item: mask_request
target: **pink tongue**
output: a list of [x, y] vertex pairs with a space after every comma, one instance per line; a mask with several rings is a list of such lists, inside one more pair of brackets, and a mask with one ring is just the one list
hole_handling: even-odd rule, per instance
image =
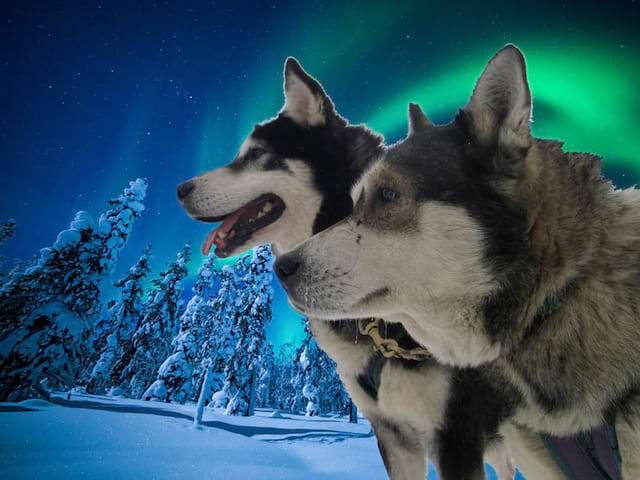
[[203, 255], [208, 256], [211, 249], [214, 244], [222, 248], [226, 247], [226, 240], [218, 237], [218, 233], [222, 232], [228, 235], [239, 218], [245, 209], [244, 207], [238, 210], [225, 219], [223, 223], [217, 228], [213, 230], [208, 234], [202, 247], [202, 251]]
[[208, 256], [212, 246], [214, 244], [217, 230], [213, 229], [207, 236], [201, 248], [201, 251], [204, 256]]

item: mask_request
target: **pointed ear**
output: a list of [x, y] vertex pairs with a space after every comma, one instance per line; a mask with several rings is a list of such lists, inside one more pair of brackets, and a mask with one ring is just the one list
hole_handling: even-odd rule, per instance
[[296, 59], [292, 57], [288, 57], [285, 63], [284, 72], [284, 84], [285, 104], [280, 112], [292, 119], [301, 126], [317, 126], [326, 124], [330, 116], [335, 115], [333, 104], [318, 81], [305, 72]]
[[493, 153], [491, 168], [497, 173], [501, 173], [516, 179], [521, 172], [528, 149], [531, 144], [530, 123], [532, 108], [530, 91], [527, 80], [524, 56], [518, 48], [512, 45], [507, 45], [490, 60], [477, 82], [469, 103], [462, 112], [465, 126], [482, 148]]
[[408, 116], [409, 120], [408, 133], [409, 136], [414, 134], [419, 133], [424, 131], [433, 125], [431, 121], [425, 115], [418, 104], [414, 103], [409, 103], [409, 111]]

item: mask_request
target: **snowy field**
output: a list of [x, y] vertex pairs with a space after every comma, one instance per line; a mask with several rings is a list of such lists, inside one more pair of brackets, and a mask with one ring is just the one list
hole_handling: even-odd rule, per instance
[[[64, 395], [55, 396], [51, 403], [39, 400], [0, 404], [0, 478], [7, 480], [31, 479], [64, 480], [82, 479], [101, 480], [143, 479], [148, 480], [256, 479], [265, 480], [335, 479], [374, 480], [387, 478], [367, 421], [363, 419], [355, 426], [343, 418], [313, 417], [285, 414], [280, 418], [271, 418], [272, 411], [260, 410], [252, 417], [232, 417], [215, 410], [206, 409], [201, 427], [194, 427], [192, 421], [194, 404], [180, 405], [87, 395], [74, 394], [69, 402]], [[430, 468], [429, 480], [438, 478]]]

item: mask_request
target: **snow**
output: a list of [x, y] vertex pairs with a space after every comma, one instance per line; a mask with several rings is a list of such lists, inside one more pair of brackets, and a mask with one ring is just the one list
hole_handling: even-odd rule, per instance
[[[350, 424], [345, 417], [306, 417], [265, 409], [256, 409], [256, 415], [251, 417], [225, 416], [220, 409], [206, 408], [201, 426], [193, 426], [194, 403], [180, 405], [83, 394], [72, 394], [69, 401], [66, 393], [53, 394], [51, 402], [33, 399], [17, 403], [0, 403], [0, 478], [7, 479], [45, 478], [49, 480], [67, 480], [81, 478], [96, 480], [136, 480], [142, 478], [152, 480], [252, 479], [269, 480], [317, 480], [331, 478], [346, 480], [382, 480], [387, 478], [370, 426], [366, 419], [360, 418], [358, 424]], [[430, 464], [428, 480], [437, 480], [437, 475]], [[495, 475], [489, 470], [487, 480], [495, 480]]]
[[109, 234], [109, 233], [113, 227], [112, 222], [103, 215], [100, 217], [98, 225], [98, 230], [100, 234], [105, 235]]
[[225, 392], [221, 390], [222, 391], [218, 391], [213, 394], [211, 402], [216, 406], [221, 406], [226, 404], [227, 402], [227, 397]]
[[55, 252], [51, 247], [46, 247], [41, 249], [40, 250], [40, 256], [41, 264], [43, 264], [49, 261], [53, 256]]
[[157, 380], [151, 384], [146, 391], [142, 394], [142, 398], [146, 400], [156, 399], [164, 401], [167, 395], [167, 391], [163, 381]]
[[91, 215], [86, 211], [81, 210], [77, 212], [73, 220], [70, 225], [72, 229], [80, 230], [89, 229], [94, 229], [95, 223]]
[[135, 180], [128, 183], [130, 184], [129, 188], [125, 189], [125, 195], [130, 195], [133, 199], [138, 200], [143, 200], [146, 194], [147, 184], [147, 180], [139, 178]]
[[222, 415], [219, 410], [205, 409], [202, 426], [192, 427], [193, 404], [177, 405], [74, 394], [69, 402], [64, 395], [55, 395], [52, 403], [30, 400], [25, 402], [0, 404], [0, 478], [45, 478], [49, 480], [87, 478], [94, 480], [161, 479], [200, 480], [204, 478], [282, 480], [341, 478], [345, 480], [366, 478], [373, 480], [387, 478], [369, 426], [365, 421], [357, 425], [348, 424], [345, 419], [316, 417], [312, 420], [298, 415], [284, 415], [280, 418], [269, 418], [271, 411], [258, 409], [254, 417], [233, 417]]
[[59, 233], [56, 240], [54, 244], [54, 248], [61, 249], [66, 246], [80, 242], [81, 236], [80, 231], [75, 229], [67, 229], [69, 230], [64, 230]]
[[40, 315], [48, 317], [56, 317], [56, 324], [60, 330], [66, 330], [74, 336], [79, 336], [83, 329], [83, 326], [77, 315], [72, 312], [62, 303], [57, 301], [53, 301], [35, 310], [32, 314], [32, 316], [36, 316]]
[[128, 205], [131, 209], [137, 213], [138, 213], [142, 212], [145, 208], [145, 206], [140, 202], [136, 201], [132, 201], [128, 203]]

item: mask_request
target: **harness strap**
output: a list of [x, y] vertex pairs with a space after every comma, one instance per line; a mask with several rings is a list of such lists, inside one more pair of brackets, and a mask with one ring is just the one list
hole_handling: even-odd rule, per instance
[[618, 447], [617, 438], [613, 422], [607, 422], [605, 425], [586, 433], [568, 437], [559, 437], [543, 434], [542, 438], [548, 450], [560, 468], [569, 480], [622, 480], [621, 471], [621, 459]]
[[387, 360], [381, 353], [376, 351], [372, 356], [364, 371], [359, 374], [356, 378], [359, 385], [372, 399], [377, 400], [381, 381], [381, 372]]

